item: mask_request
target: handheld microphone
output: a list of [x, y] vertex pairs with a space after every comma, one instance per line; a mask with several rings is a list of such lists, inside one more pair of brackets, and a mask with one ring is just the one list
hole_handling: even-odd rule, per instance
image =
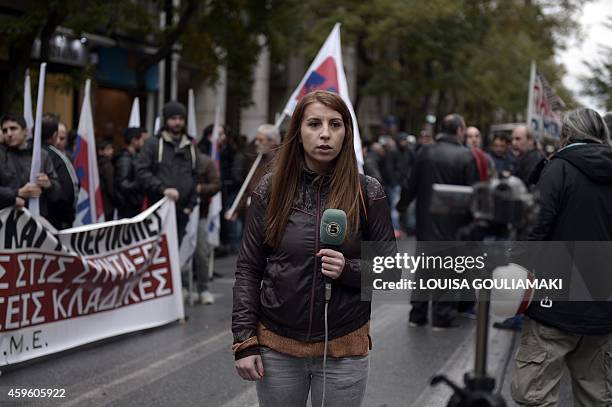
[[[341, 246], [346, 236], [347, 224], [347, 219], [346, 214], [343, 210], [335, 209], [326, 209], [323, 213], [320, 225], [320, 243], [322, 248], [326, 248], [335, 249]], [[329, 277], [325, 277], [325, 300], [328, 301], [331, 297], [331, 285], [332, 281]]]
[[[325, 248], [336, 249], [340, 247], [345, 239], [347, 226], [347, 217], [344, 211], [337, 209], [326, 209], [323, 213], [320, 225], [320, 247]], [[326, 394], [326, 368], [328, 337], [328, 307], [331, 296], [332, 286], [332, 279], [326, 276], [325, 277], [325, 335], [323, 359], [323, 381], [322, 390], [321, 407], [325, 406]]]

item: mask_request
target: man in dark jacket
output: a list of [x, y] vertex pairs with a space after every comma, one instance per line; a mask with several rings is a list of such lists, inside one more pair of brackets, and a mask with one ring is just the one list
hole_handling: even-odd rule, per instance
[[41, 216], [46, 218], [48, 204], [54, 202], [59, 198], [60, 188], [52, 162], [46, 151], [41, 150], [41, 159], [40, 172], [37, 176], [35, 182], [30, 182], [30, 175], [32, 160], [32, 148], [26, 140], [27, 133], [25, 120], [22, 115], [6, 114], [0, 121], [0, 126], [5, 137], [5, 148], [0, 148], [0, 209], [12, 206], [19, 208], [26, 206], [30, 198], [40, 197], [39, 207]]
[[126, 147], [120, 152], [115, 161], [114, 184], [114, 199], [117, 206], [118, 215], [120, 219], [133, 217], [139, 214], [143, 205], [144, 193], [140, 183], [136, 180], [135, 168], [137, 156], [144, 142], [144, 133], [140, 127], [125, 128], [124, 135], [124, 140]]
[[176, 202], [177, 230], [179, 245], [181, 244], [189, 217], [196, 203], [197, 158], [196, 149], [191, 136], [186, 134], [185, 129], [186, 108], [182, 103], [172, 101], [167, 103], [162, 110], [164, 126], [158, 134], [146, 140], [144, 144], [136, 164], [136, 178], [143, 187], [149, 203], [153, 204], [165, 196]]
[[[411, 202], [416, 198], [416, 237], [418, 241], [456, 241], [459, 228], [469, 223], [470, 218], [465, 216], [432, 214], [430, 210], [432, 199], [432, 187], [433, 183], [459, 185], [471, 185], [480, 179], [470, 150], [464, 147], [466, 125], [463, 118], [457, 114], [450, 114], [443, 119], [442, 126], [442, 134], [436, 139], [436, 143], [422, 146], [418, 154], [409, 179], [402, 189], [400, 200], [395, 207], [401, 212], [407, 209]], [[452, 327], [456, 313], [457, 305], [447, 293], [442, 293], [432, 301], [433, 314], [432, 327], [441, 329]], [[427, 324], [428, 306], [428, 301], [421, 299], [417, 291], [412, 294], [418, 299], [411, 301], [413, 307], [410, 313], [410, 322], [414, 325], [421, 326]], [[442, 296], [447, 297], [446, 301], [439, 300]], [[417, 271], [417, 279], [422, 277]], [[416, 253], [422, 253], [419, 248]]]
[[492, 158], [495, 164], [496, 170], [500, 177], [508, 177], [513, 173], [515, 162], [515, 158], [509, 150], [509, 141], [502, 133], [494, 135], [488, 152]]
[[[536, 257], [545, 261], [548, 267], [555, 261], [555, 274], [562, 277], [563, 269], [578, 269], [586, 283], [605, 284], [605, 273], [609, 274], [610, 252], [586, 256], [577, 254], [591, 251], [596, 246], [595, 241], [611, 241], [612, 236], [612, 153], [608, 132], [602, 119], [594, 110], [580, 109], [569, 113], [565, 118], [561, 132], [561, 148], [544, 168], [536, 188], [540, 195], [540, 208], [539, 219], [529, 237], [530, 240], [556, 241], [563, 244], [573, 254], [571, 259], [557, 260], [562, 256], [545, 255], [539, 249]], [[612, 303], [608, 301], [538, 301], [534, 301], [526, 313], [511, 389], [513, 398], [519, 406], [558, 406], [559, 386], [565, 363], [571, 374], [575, 406], [612, 406]]]
[[515, 128], [512, 133], [512, 148], [519, 153], [518, 154], [515, 164], [514, 175], [520, 179], [529, 187], [533, 185], [535, 180], [530, 179], [532, 174], [538, 165], [544, 160], [544, 156], [537, 147], [535, 137], [531, 130], [526, 126], [522, 125]]
[[[232, 216], [229, 218], [229, 212], [226, 212], [225, 219], [233, 221], [239, 218], [244, 218], [246, 214], [250, 202], [249, 198], [265, 174], [269, 172], [272, 163], [278, 146], [280, 143], [280, 132], [273, 124], [264, 124], [259, 126], [257, 132], [254, 143], [257, 154], [262, 154], [261, 160], [253, 175]], [[252, 165], [250, 162], [246, 170], [248, 171]]]
[[101, 194], [102, 194], [105, 221], [113, 220], [115, 207], [114, 200], [114, 168], [113, 163], [114, 149], [111, 138], [101, 138], [96, 141], [97, 153], [97, 161], [99, 172]]
[[46, 218], [57, 230], [60, 230], [72, 227], [75, 218], [77, 201], [79, 190], [79, 181], [72, 164], [64, 154], [54, 146], [59, 129], [59, 124], [57, 119], [53, 115], [47, 114], [43, 116], [41, 132], [42, 149], [46, 151], [52, 162], [54, 169], [57, 174], [59, 185], [61, 191], [57, 200], [48, 206], [48, 210]]

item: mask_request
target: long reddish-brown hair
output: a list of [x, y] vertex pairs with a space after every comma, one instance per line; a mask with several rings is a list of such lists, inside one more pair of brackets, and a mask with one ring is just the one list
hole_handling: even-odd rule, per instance
[[330, 208], [342, 209], [347, 215], [347, 236], [352, 236], [356, 234], [359, 226], [359, 177], [353, 139], [353, 125], [350, 113], [345, 103], [337, 94], [326, 91], [315, 91], [304, 96], [297, 105], [292, 116], [287, 134], [276, 156], [272, 169], [272, 182], [269, 200], [266, 211], [265, 242], [273, 248], [279, 247], [285, 230], [294, 200], [298, 191], [301, 172], [305, 166], [305, 154], [303, 146], [300, 142], [300, 130], [306, 108], [310, 105], [318, 102], [331, 109], [340, 113], [344, 124], [345, 134], [341, 150], [334, 161], [334, 165], [330, 177], [330, 191], [326, 206]]

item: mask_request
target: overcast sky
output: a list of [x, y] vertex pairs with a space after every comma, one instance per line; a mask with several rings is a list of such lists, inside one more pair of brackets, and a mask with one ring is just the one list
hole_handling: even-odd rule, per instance
[[586, 4], [583, 9], [580, 18], [583, 34], [583, 38], [578, 39], [574, 38], [570, 42], [567, 50], [559, 53], [558, 57], [566, 67], [567, 73], [563, 80], [566, 87], [573, 91], [577, 99], [586, 106], [597, 110], [603, 113], [603, 106], [598, 105], [596, 101], [591, 98], [580, 95], [581, 89], [579, 81], [580, 76], [588, 73], [588, 69], [584, 66], [584, 61], [590, 61], [597, 60], [601, 50], [600, 45], [612, 46], [612, 31], [603, 25], [608, 16], [612, 16], [612, 0], [596, 0]]

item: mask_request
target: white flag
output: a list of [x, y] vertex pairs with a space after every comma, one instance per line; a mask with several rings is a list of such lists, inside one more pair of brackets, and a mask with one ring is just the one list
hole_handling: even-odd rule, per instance
[[24, 104], [23, 113], [28, 133], [28, 138], [32, 138], [32, 130], [34, 126], [33, 112], [31, 90], [31, 79], [29, 69], [26, 73], [24, 87]]
[[154, 124], [154, 130], [153, 135], [158, 134], [161, 128], [161, 119], [158, 115], [155, 119]]
[[[46, 63], [42, 63], [40, 66], [38, 90], [37, 100], [36, 119], [34, 130], [31, 167], [30, 176], [30, 182], [35, 184], [37, 176], [41, 171], [41, 134], [43, 107], [46, 69]], [[29, 201], [28, 208], [32, 215], [36, 216], [40, 216], [39, 198], [30, 198]], [[31, 99], [30, 101], [30, 116], [31, 114]]]
[[306, 94], [316, 90], [325, 90], [338, 93], [346, 104], [350, 112], [354, 129], [354, 148], [357, 160], [359, 170], [363, 173], [363, 156], [359, 129], [353, 107], [349, 97], [348, 86], [344, 69], [341, 48], [340, 28], [341, 23], [336, 23], [330, 34], [299, 84], [290, 97], [283, 111], [288, 115], [291, 116], [299, 100]]
[[141, 127], [140, 120], [140, 114], [139, 99], [140, 98], [136, 97], [133, 102], [128, 125], [128, 128], [137, 127]]

